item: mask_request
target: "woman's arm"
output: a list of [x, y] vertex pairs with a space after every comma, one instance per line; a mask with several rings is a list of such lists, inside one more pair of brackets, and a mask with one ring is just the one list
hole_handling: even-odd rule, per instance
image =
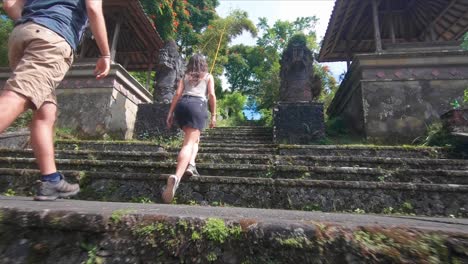
[[214, 80], [212, 75], [210, 74], [208, 82], [208, 88], [207, 90], [209, 103], [211, 115], [210, 124], [210, 128], [214, 128], [216, 125], [216, 98], [214, 84]]
[[24, 4], [24, 0], [3, 0], [3, 8], [8, 15], [12, 20], [16, 20], [20, 18], [23, 10]]
[[174, 116], [174, 111], [177, 104], [182, 94], [184, 87], [184, 85], [183, 78], [179, 81], [178, 86], [178, 88], [177, 88], [174, 96], [172, 100], [171, 104], [166, 121], [167, 127], [170, 128], [172, 127]]

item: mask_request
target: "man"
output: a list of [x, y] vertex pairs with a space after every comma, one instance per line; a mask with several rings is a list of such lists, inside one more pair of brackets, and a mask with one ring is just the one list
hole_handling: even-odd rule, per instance
[[79, 190], [78, 184], [71, 184], [65, 181], [64, 176], [57, 171], [54, 158], [53, 129], [57, 113], [57, 105], [55, 93], [55, 89], [68, 71], [73, 61], [73, 52], [77, 47], [81, 34], [84, 29], [88, 19], [97, 44], [101, 53], [96, 65], [95, 72], [97, 80], [103, 78], [110, 72], [110, 54], [101, 0], [3, 0], [3, 7], [9, 17], [15, 21], [15, 26], [9, 38], [9, 62], [12, 73], [0, 93], [0, 133], [4, 131], [19, 115], [28, 109], [32, 109], [34, 113], [30, 127], [31, 133], [31, 144], [42, 176], [34, 200], [44, 201], [67, 197], [77, 194]]

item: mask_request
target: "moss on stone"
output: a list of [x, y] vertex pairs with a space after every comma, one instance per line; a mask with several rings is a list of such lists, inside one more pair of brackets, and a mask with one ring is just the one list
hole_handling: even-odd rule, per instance
[[122, 220], [124, 216], [132, 213], [136, 211], [135, 210], [127, 209], [121, 209], [113, 211], [110, 217], [110, 221], [115, 224], [119, 224]]
[[243, 229], [239, 226], [230, 227], [225, 224], [224, 220], [217, 218], [208, 218], [205, 224], [202, 229], [202, 233], [207, 239], [217, 243], [222, 244], [231, 236], [235, 239], [241, 238], [240, 237]]
[[289, 247], [291, 248], [302, 249], [305, 247], [309, 247], [312, 245], [311, 241], [304, 237], [293, 237], [291, 238], [284, 239], [282, 238], [276, 238], [276, 242], [277, 241], [283, 246]]

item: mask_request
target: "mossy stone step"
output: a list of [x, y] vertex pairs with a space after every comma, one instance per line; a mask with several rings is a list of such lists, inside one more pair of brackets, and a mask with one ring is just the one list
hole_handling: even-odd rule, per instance
[[439, 170], [468, 170], [468, 160], [454, 159], [440, 159], [418, 158], [402, 158], [380, 157], [372, 157], [340, 156], [294, 156], [276, 155], [275, 160], [276, 164], [314, 166], [349, 167], [363, 167], [389, 169], [416, 169]]
[[[182, 181], [177, 192], [175, 202], [186, 204], [202, 204], [226, 206], [261, 208], [304, 210], [308, 211], [372, 213], [394, 213], [424, 215], [440, 215], [460, 217], [467, 217], [468, 199], [468, 186], [464, 185], [438, 184], [423, 184], [371, 182], [320, 181], [228, 177], [205, 177], [201, 176]], [[67, 178], [79, 180], [82, 190], [79, 195], [79, 199], [128, 202], [133, 201], [147, 201], [160, 202], [160, 197], [167, 175], [134, 173], [111, 172], [65, 171]], [[21, 195], [32, 193], [31, 186], [39, 173], [35, 170], [0, 169], [0, 192], [14, 192]]]
[[247, 146], [249, 144], [270, 144], [273, 142], [270, 140], [246, 140], [238, 139], [240, 140], [222, 139], [203, 139], [199, 142], [201, 142], [201, 144], [205, 144], [209, 143], [213, 144], [232, 145], [234, 144]]
[[[377, 168], [389, 170], [413, 169], [434, 170], [468, 170], [468, 160], [444, 159], [389, 158], [373, 157], [331, 156], [287, 156], [267, 154], [263, 154], [237, 153], [208, 153], [204, 148], [197, 158], [197, 162], [202, 164], [206, 163], [231, 164], [252, 164], [275, 165], [319, 167], [352, 167]], [[164, 151], [156, 152], [122, 151], [69, 150], [56, 150], [56, 158], [60, 159], [105, 160], [143, 161], [156, 162], [172, 162], [176, 161], [178, 153], [178, 149], [168, 152]], [[30, 158], [34, 157], [32, 150], [0, 149], [0, 157]]]
[[384, 146], [362, 145], [278, 145], [278, 151], [279, 155], [292, 156], [353, 156], [357, 157], [361, 156], [370, 157], [408, 158], [437, 158], [441, 159], [446, 158], [451, 158], [451, 150], [447, 148], [435, 147], [425, 147], [403, 146]]
[[[417, 147], [376, 146], [368, 146], [364, 145], [360, 146], [312, 145], [288, 145], [266, 144], [255, 144], [251, 142], [237, 142], [233, 143], [219, 142], [204, 142], [202, 141], [200, 145], [200, 152], [208, 153], [213, 152], [218, 153], [222, 152], [231, 153], [275, 153], [286, 156], [350, 156], [357, 157], [361, 156], [366, 157], [413, 158], [443, 159], [452, 157], [449, 149], [445, 148]], [[58, 149], [79, 150], [83, 150], [87, 149], [91, 150], [124, 151], [150, 151], [155, 152], [167, 150], [172, 152], [181, 150], [179, 147], [164, 147], [157, 143], [151, 142], [97, 141], [86, 141], [60, 140], [55, 143]]]
[[[174, 162], [177, 160], [178, 152], [167, 152], [163, 151], [159, 152], [120, 151], [106, 151], [84, 150], [55, 150], [55, 157], [59, 159], [92, 160], [113, 160], [136, 161], [163, 162], [170, 161]], [[209, 153], [200, 153], [197, 157], [197, 162], [204, 163], [221, 163], [244, 164], [273, 164], [274, 155], [262, 154], [253, 154], [245, 153], [241, 154]], [[0, 157], [29, 158], [34, 158], [33, 150], [29, 149], [23, 150], [15, 149], [0, 149]]]
[[88, 150], [111, 151], [143, 151], [160, 152], [165, 151], [164, 147], [160, 144], [155, 142], [147, 141], [115, 141], [93, 140], [56, 140], [55, 145], [56, 149], [73, 150]]
[[468, 239], [465, 219], [418, 217], [395, 217], [371, 215], [344, 214], [239, 208], [219, 208], [195, 206], [125, 203], [115, 203], [69, 200], [50, 203], [37, 203], [26, 197], [0, 197], [0, 213], [2, 217], [2, 242], [0, 246], [0, 258], [6, 263], [17, 263], [21, 260], [27, 260], [31, 263], [222, 263], [425, 263], [430, 260], [436, 263], [468, 263], [468, 254], [465, 249]]
[[[259, 178], [324, 180], [347, 181], [402, 182], [422, 183], [463, 184], [468, 184], [468, 171], [452, 170], [418, 170], [414, 169], [396, 170], [389, 170], [370, 168], [346, 167], [329, 167], [299, 166], [279, 165], [273, 166], [257, 164], [242, 164], [198, 163], [197, 168], [201, 175], [210, 176], [242, 177]], [[176, 164], [175, 162], [126, 161], [120, 160], [87, 160], [65, 159], [57, 159], [56, 163], [61, 170], [77, 170], [101, 172], [151, 173], [156, 174], [167, 174], [174, 173]], [[0, 158], [0, 168], [6, 168], [33, 169], [37, 167], [34, 158]]]

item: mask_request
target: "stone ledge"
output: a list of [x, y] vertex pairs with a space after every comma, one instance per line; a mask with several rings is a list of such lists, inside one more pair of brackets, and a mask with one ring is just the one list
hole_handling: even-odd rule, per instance
[[[340, 211], [361, 211], [377, 213], [412, 213], [420, 215], [451, 215], [463, 217], [468, 217], [468, 185], [440, 184], [420, 184], [398, 183], [294, 180], [281, 180], [254, 178], [217, 177], [193, 177], [189, 180], [183, 180], [176, 195], [177, 202], [188, 204], [213, 204], [229, 206], [264, 208], [273, 208], [335, 212]], [[79, 199], [128, 202], [141, 200], [160, 201], [160, 197], [167, 175], [136, 173], [103, 173], [83, 171], [63, 171], [69, 179], [80, 179], [82, 189]], [[18, 194], [27, 194], [32, 192], [31, 187], [39, 174], [36, 170], [1, 169], [0, 174], [0, 192], [14, 191]]]
[[24, 260], [53, 263], [84, 263], [93, 255], [102, 263], [193, 263], [197, 262], [206, 263], [318, 263], [347, 263], [351, 259], [356, 263], [424, 262], [431, 259], [444, 263], [465, 263], [468, 259], [466, 248], [468, 241], [467, 221], [462, 219], [432, 218], [399, 218], [362, 215], [310, 213], [306, 212], [236, 208], [222, 208], [88, 202], [74, 200], [38, 203], [22, 197], [0, 197], [1, 232], [0, 257], [7, 262], [20, 263]]

